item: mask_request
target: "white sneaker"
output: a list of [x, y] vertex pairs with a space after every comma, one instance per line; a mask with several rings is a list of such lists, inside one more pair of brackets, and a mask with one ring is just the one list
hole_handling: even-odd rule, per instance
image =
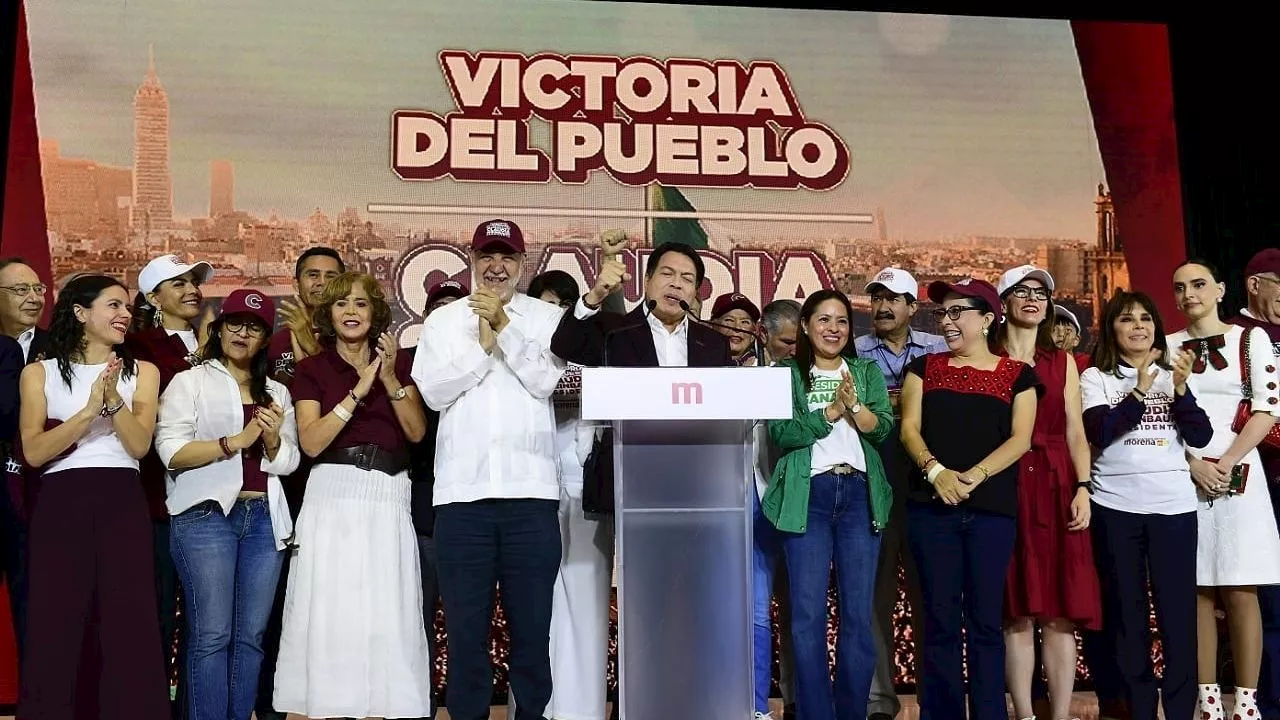
[[756, 711], [752, 717], [752, 720], [774, 720], [772, 714], [765, 712], [760, 712]]

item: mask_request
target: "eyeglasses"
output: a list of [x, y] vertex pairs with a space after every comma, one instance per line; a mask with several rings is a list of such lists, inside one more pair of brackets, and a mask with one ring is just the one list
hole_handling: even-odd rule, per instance
[[1254, 276], [1261, 280], [1264, 280], [1268, 282], [1273, 284], [1280, 285], [1280, 279], [1273, 278], [1266, 275], [1259, 274]]
[[1011, 289], [1010, 294], [1019, 299], [1026, 299], [1033, 296], [1038, 300], [1045, 301], [1049, 299], [1051, 295], [1050, 291], [1046, 288], [1033, 288], [1022, 285], [1017, 285]]
[[969, 305], [957, 305], [946, 308], [936, 308], [931, 312], [937, 321], [941, 322], [944, 317], [948, 317], [953, 321], [958, 321], [964, 311], [978, 311], [979, 308]]
[[250, 321], [246, 321], [226, 320], [223, 325], [226, 330], [232, 333], [241, 334], [245, 334], [251, 337], [261, 337], [265, 335], [266, 329], [262, 324]]
[[4, 286], [0, 286], [0, 288], [8, 292], [17, 297], [25, 297], [32, 293], [39, 295], [43, 295], [47, 291], [47, 286], [43, 284], [21, 284], [23, 285]]

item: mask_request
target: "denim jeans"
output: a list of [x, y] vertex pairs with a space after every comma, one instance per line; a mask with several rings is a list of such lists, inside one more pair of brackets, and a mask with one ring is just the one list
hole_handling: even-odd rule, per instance
[[265, 496], [237, 501], [225, 517], [217, 503], [208, 500], [172, 518], [171, 550], [185, 594], [188, 633], [185, 662], [189, 720], [248, 720], [254, 708], [263, 656], [262, 642], [275, 595], [284, 553], [277, 550]]
[[753, 542], [752, 553], [754, 689], [756, 711], [768, 713], [772, 680], [772, 630], [771, 601], [776, 592], [780, 605], [780, 671], [779, 684], [784, 702], [794, 702], [794, 664], [792, 660], [790, 609], [783, 552], [783, 536], [763, 514], [758, 495], [752, 487], [751, 492], [753, 508]]
[[[880, 537], [873, 532], [868, 483], [865, 473], [857, 472], [845, 475], [824, 473], [811, 478], [807, 530], [800, 534], [788, 533], [783, 541], [789, 582], [797, 685], [797, 715], [806, 720], [829, 720], [864, 716], [877, 658], [872, 631], [872, 610]], [[840, 616], [834, 689], [830, 678], [827, 648], [827, 619], [828, 591], [834, 562]]]
[[921, 577], [926, 626], [920, 664], [924, 688], [920, 700], [921, 720], [949, 720], [966, 717], [965, 669], [961, 644], [963, 631], [970, 701], [968, 717], [972, 720], [1008, 720], [1005, 692], [1005, 649], [1003, 633], [1003, 608], [1005, 581], [1016, 535], [1015, 518], [977, 511], [965, 506], [948, 506], [938, 503], [909, 503], [908, 537]]

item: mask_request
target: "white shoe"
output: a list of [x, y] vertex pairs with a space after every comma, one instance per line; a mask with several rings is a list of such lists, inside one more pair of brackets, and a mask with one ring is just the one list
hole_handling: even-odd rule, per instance
[[752, 720], [774, 720], [772, 715], [767, 712], [760, 712], [756, 711], [752, 717]]

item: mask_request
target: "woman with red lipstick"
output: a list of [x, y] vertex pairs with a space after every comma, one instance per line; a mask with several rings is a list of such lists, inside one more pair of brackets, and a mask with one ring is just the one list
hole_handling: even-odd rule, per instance
[[426, 431], [424, 405], [410, 376], [411, 354], [398, 348], [390, 332], [391, 310], [375, 278], [363, 273], [347, 272], [328, 283], [313, 316], [324, 350], [299, 362], [290, 390], [295, 404], [300, 448], [314, 460], [296, 526], [294, 556], [290, 562], [281, 639], [275, 675], [273, 706], [278, 711], [318, 718], [347, 717], [421, 718], [431, 716], [431, 671], [422, 606], [418, 540], [411, 520], [408, 443], [421, 441]]
[[[20, 430], [26, 465], [43, 469], [38, 501], [34, 504], [29, 529], [29, 604], [26, 652], [18, 717], [46, 720], [73, 720], [92, 708], [97, 718], [117, 720], [168, 720], [169, 711], [153, 589], [154, 567], [146, 505], [138, 474], [138, 461], [151, 447], [157, 404], [158, 371], [152, 364], [135, 360], [124, 343], [131, 316], [128, 293], [119, 281], [103, 275], [83, 275], [66, 283], [53, 309], [46, 360], [28, 366], [22, 373]], [[98, 664], [84, 662], [85, 648], [100, 647], [104, 660], [97, 683], [78, 676], [81, 668]], [[77, 698], [87, 687], [97, 692], [96, 698]]]
[[[841, 355], [851, 338], [852, 307], [846, 295], [834, 290], [821, 290], [808, 297], [802, 307], [795, 357], [780, 362], [792, 372], [793, 418], [769, 423], [769, 433], [781, 455], [761, 503], [763, 513], [781, 532], [788, 578], [796, 678], [797, 716], [809, 720], [834, 720], [847, 717], [844, 699], [857, 699], [864, 711], [876, 665], [876, 649], [872, 633], [872, 601], [881, 536], [892, 504], [892, 493], [876, 446], [893, 430], [893, 415], [882, 373], [871, 359], [847, 359]], [[834, 565], [840, 617], [834, 687], [829, 672], [826, 629], [829, 586]]]
[[1090, 452], [1082, 420], [1079, 374], [1074, 358], [1054, 345], [1053, 278], [1048, 272], [1029, 264], [1005, 271], [998, 285], [1006, 320], [994, 332], [993, 349], [997, 353], [1031, 366], [1046, 390], [1038, 403], [1031, 450], [1020, 458], [1018, 484], [1018, 532], [1005, 590], [1006, 678], [1017, 718], [1032, 718], [1032, 681], [1036, 671], [1035, 630], [1039, 624], [1043, 641], [1043, 656], [1053, 720], [1067, 719], [1076, 673], [1076, 627], [1099, 630], [1101, 617], [1099, 586], [1088, 527], [1090, 520]]
[[[1188, 261], [1175, 270], [1173, 284], [1175, 298], [1188, 323], [1186, 330], [1168, 336], [1170, 351], [1190, 350], [1196, 356], [1187, 383], [1215, 428], [1207, 446], [1189, 450], [1191, 475], [1198, 489], [1197, 600], [1199, 700], [1203, 718], [1224, 718], [1217, 675], [1218, 638], [1215, 611], [1218, 601], [1225, 607], [1235, 669], [1235, 713], [1244, 718], [1257, 711], [1256, 690], [1261, 668], [1263, 634], [1256, 586], [1280, 584], [1280, 538], [1257, 448], [1280, 414], [1280, 398], [1275, 381], [1276, 356], [1264, 331], [1230, 325], [1221, 320], [1218, 309], [1226, 288], [1215, 269], [1202, 262]], [[1238, 433], [1232, 429], [1242, 399], [1251, 401], [1252, 413]]]
[[[207, 262], [184, 263], [177, 256], [170, 254], [156, 257], [143, 268], [138, 277], [139, 291], [134, 300], [132, 321], [125, 343], [135, 358], [153, 364], [159, 372], [159, 392], [162, 396], [173, 377], [198, 363], [199, 337], [195, 325], [202, 312], [203, 298], [201, 286], [213, 276], [213, 267]], [[155, 580], [162, 645], [167, 665], [178, 628], [177, 607], [178, 579], [172, 556], [169, 550], [171, 525], [166, 503], [166, 468], [153, 448], [140, 462], [140, 474], [152, 524], [156, 575]]]
[[[901, 396], [901, 441], [921, 472], [911, 481], [908, 498], [908, 539], [920, 573], [925, 614], [920, 705], [922, 720], [954, 720], [966, 716], [966, 697], [972, 720], [1007, 720], [1004, 682], [1005, 646], [1002, 634], [1005, 581], [1016, 538], [1018, 506], [1018, 461], [1031, 446], [1038, 398], [1043, 388], [1033, 369], [1024, 363], [991, 353], [988, 337], [1003, 314], [997, 290], [984, 281], [968, 278], [952, 283], [935, 281], [928, 290], [948, 352], [922, 356], [909, 364]], [[966, 690], [962, 644], [967, 657], [968, 681]]]

